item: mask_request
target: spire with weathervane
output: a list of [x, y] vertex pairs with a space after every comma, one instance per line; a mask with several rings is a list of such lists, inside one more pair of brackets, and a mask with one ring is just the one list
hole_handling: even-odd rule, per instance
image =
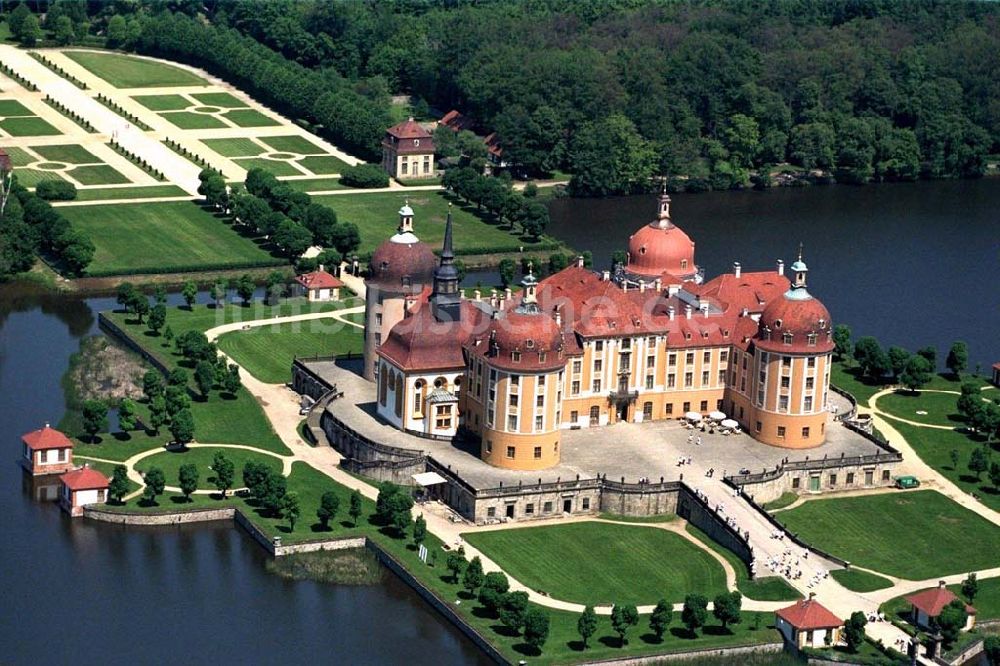
[[670, 216], [670, 206], [671, 200], [667, 192], [667, 183], [665, 178], [661, 185], [661, 191], [658, 200], [658, 211], [657, 218], [654, 222], [655, 226], [664, 229], [671, 228], [672, 224]]
[[807, 289], [807, 274], [809, 269], [803, 260], [803, 244], [800, 242], [797, 260], [790, 267], [794, 277], [790, 289], [786, 292], [785, 297], [794, 300], [805, 300], [812, 298]]
[[533, 264], [529, 262], [527, 268], [527, 273], [524, 277], [521, 282], [523, 289], [523, 295], [520, 303], [516, 309], [520, 313], [533, 314], [537, 314], [541, 313], [537, 300], [537, 286], [538, 282], [533, 273]]
[[450, 321], [457, 321], [460, 317], [459, 273], [454, 263], [455, 258], [452, 241], [453, 231], [451, 208], [449, 204], [442, 250], [439, 265], [434, 271], [433, 288], [431, 299], [432, 312], [436, 320], [443, 322]]

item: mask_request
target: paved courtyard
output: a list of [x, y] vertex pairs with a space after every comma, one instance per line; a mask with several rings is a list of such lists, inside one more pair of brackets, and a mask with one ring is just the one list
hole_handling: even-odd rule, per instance
[[[606, 474], [609, 479], [637, 482], [641, 476], [657, 482], [661, 476], [666, 480], [678, 480], [686, 473], [700, 478], [708, 468], [715, 467], [717, 479], [724, 473], [732, 474], [745, 467], [755, 472], [773, 468], [787, 457], [790, 461], [877, 453], [875, 445], [830, 419], [827, 428], [827, 442], [813, 449], [797, 451], [765, 445], [744, 434], [726, 436], [685, 429], [679, 421], [659, 421], [643, 424], [623, 423], [595, 428], [563, 431], [562, 440], [562, 461], [560, 465], [539, 472], [520, 472], [495, 468], [480, 460], [477, 446], [468, 447], [419, 437], [402, 432], [379, 418], [375, 411], [375, 385], [360, 377], [360, 361], [317, 361], [307, 363], [309, 369], [344, 392], [344, 397], [330, 403], [328, 410], [348, 427], [377, 442], [392, 446], [426, 452], [451, 469], [476, 488], [488, 488], [519, 483], [552, 482], [558, 479], [587, 478]], [[692, 466], [677, 465], [679, 456], [691, 457]], [[688, 444], [688, 434], [696, 438]]]

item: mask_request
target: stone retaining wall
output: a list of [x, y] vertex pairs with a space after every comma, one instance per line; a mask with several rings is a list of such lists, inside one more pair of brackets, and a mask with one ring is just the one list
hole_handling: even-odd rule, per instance
[[654, 664], [669, 661], [688, 660], [711, 657], [728, 659], [730, 663], [736, 664], [742, 661], [736, 657], [743, 655], [760, 654], [774, 654], [780, 652], [784, 649], [784, 644], [779, 642], [749, 646], [695, 650], [671, 654], [652, 655], [648, 656], [584, 662], [579, 666], [637, 666], [645, 664]]
[[134, 513], [111, 511], [105, 509], [98, 505], [84, 506], [84, 517], [97, 521], [125, 525], [157, 526], [174, 525], [225, 520], [233, 520], [235, 514], [239, 512], [233, 507], [213, 509], [196, 509], [182, 512], [162, 513]]
[[130, 335], [124, 331], [115, 323], [102, 312], [98, 316], [99, 327], [119, 342], [138, 354], [146, 361], [163, 373], [165, 375], [169, 374], [169, 370], [154, 356], [147, 351], [140, 345], [132, 339]]

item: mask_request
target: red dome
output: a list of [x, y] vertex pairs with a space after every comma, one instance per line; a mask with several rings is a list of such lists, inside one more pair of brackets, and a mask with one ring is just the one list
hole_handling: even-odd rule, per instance
[[[821, 354], [831, 352], [835, 346], [832, 340], [832, 325], [827, 308], [817, 299], [808, 294], [804, 288], [798, 289], [793, 288], [767, 305], [763, 311], [759, 321], [756, 345], [765, 351]], [[814, 342], [810, 340], [811, 336], [815, 336]]]
[[551, 316], [538, 312], [529, 312], [517, 307], [505, 312], [492, 322], [474, 349], [487, 358], [490, 365], [514, 372], [552, 371], [564, 368], [566, 361], [564, 354], [563, 335], [559, 326]]
[[694, 260], [694, 243], [683, 230], [671, 224], [658, 221], [644, 226], [629, 238], [627, 272], [643, 277], [656, 278], [666, 272], [678, 276], [686, 276], [696, 272]]
[[408, 293], [419, 293], [425, 285], [431, 283], [437, 261], [431, 249], [410, 232], [396, 235], [382, 243], [374, 252], [370, 264], [370, 275], [367, 282], [386, 290]]

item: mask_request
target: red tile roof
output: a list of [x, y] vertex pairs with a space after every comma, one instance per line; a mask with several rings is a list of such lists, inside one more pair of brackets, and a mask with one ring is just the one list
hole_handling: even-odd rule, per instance
[[813, 630], [840, 627], [844, 622], [814, 599], [805, 599], [797, 602], [791, 606], [777, 610], [776, 615], [784, 620], [797, 630]]
[[463, 300], [461, 304], [461, 315], [458, 322], [440, 322], [434, 318], [430, 304], [426, 302], [421, 303], [413, 314], [404, 318], [393, 327], [377, 352], [405, 372], [440, 370], [461, 370], [466, 368], [462, 348], [471, 335], [481, 333], [488, 325], [490, 321], [487, 315], [472, 302]]
[[407, 293], [419, 293], [426, 285], [431, 283], [434, 270], [438, 262], [430, 247], [413, 236], [413, 242], [397, 242], [391, 239], [382, 242], [373, 253], [370, 263], [370, 275], [365, 282], [387, 291]]
[[475, 123], [471, 119], [465, 116], [456, 110], [451, 110], [440, 119], [439, 124], [443, 125], [456, 132], [464, 130], [473, 131]]
[[503, 150], [496, 132], [488, 134], [484, 139], [484, 143], [489, 153], [497, 157], [502, 157]]
[[326, 271], [315, 271], [297, 276], [295, 280], [304, 287], [308, 289], [317, 289], [340, 288], [344, 286], [343, 282]]
[[722, 274], [700, 285], [685, 285], [686, 289], [698, 295], [701, 299], [710, 301], [720, 305], [725, 305], [739, 313], [746, 309], [749, 314], [760, 314], [764, 309], [766, 304], [781, 296], [790, 286], [788, 278], [773, 271], [744, 272], [738, 277], [733, 273]]
[[387, 133], [399, 139], [419, 139], [430, 138], [431, 134], [411, 117], [406, 120], [387, 129]]
[[[959, 598], [953, 593], [947, 587], [940, 586], [925, 590], [906, 597], [905, 600], [912, 604], [916, 608], [922, 611], [929, 617], [937, 617], [947, 604]], [[966, 603], [965, 607], [968, 614], [972, 615], [976, 614], [976, 609]]]
[[[783, 295], [775, 299], [766, 306], [759, 320], [760, 331], [756, 344], [761, 349], [780, 353], [793, 352], [817, 354], [830, 352], [835, 348], [832, 339], [832, 326], [829, 313], [825, 306], [817, 299], [810, 297], [804, 300], [795, 300]], [[810, 335], [814, 335], [817, 339], [811, 346], [808, 341]], [[784, 337], [791, 334], [790, 341], [786, 343]]]
[[656, 222], [642, 226], [629, 238], [627, 272], [651, 278], [659, 277], [665, 272], [671, 272], [679, 275], [696, 273], [694, 258], [695, 244], [685, 232], [675, 225], [661, 226]]
[[100, 472], [94, 469], [87, 467], [84, 467], [68, 472], [60, 476], [60, 481], [68, 488], [75, 491], [108, 488], [109, 482], [107, 478]]
[[22, 436], [22, 440], [31, 450], [38, 450], [68, 448], [72, 448], [74, 444], [61, 432], [52, 428], [46, 424], [42, 429], [36, 430], [28, 433]]
[[[487, 330], [466, 344], [469, 353], [481, 356], [490, 366], [517, 372], [543, 372], [554, 371], [564, 367], [567, 359], [567, 346], [563, 340], [568, 337], [550, 314], [542, 312], [522, 312], [512, 305], [491, 321]], [[578, 348], [574, 344], [569, 348], [574, 351]], [[517, 361], [512, 355], [517, 352]]]

